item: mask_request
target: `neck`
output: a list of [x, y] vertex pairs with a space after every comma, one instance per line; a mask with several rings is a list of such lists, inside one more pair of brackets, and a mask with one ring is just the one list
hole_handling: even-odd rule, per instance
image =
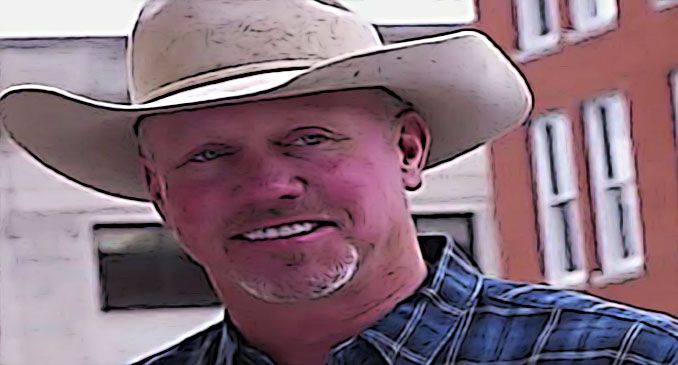
[[415, 250], [409, 250], [399, 257], [389, 261], [388, 267], [381, 267], [373, 273], [364, 273], [364, 283], [349, 285], [330, 297], [302, 303], [286, 304], [273, 304], [260, 301], [249, 296], [246, 300], [228, 301], [228, 314], [239, 330], [251, 345], [265, 352], [281, 365], [318, 365], [327, 363], [332, 348], [343, 341], [357, 335], [391, 312], [399, 302], [412, 295], [426, 278], [426, 266], [423, 259], [414, 232], [411, 245]]

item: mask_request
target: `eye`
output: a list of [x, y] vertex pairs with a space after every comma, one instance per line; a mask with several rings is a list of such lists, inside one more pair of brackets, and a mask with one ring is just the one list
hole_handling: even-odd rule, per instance
[[210, 161], [222, 156], [232, 154], [227, 152], [222, 151], [218, 151], [211, 149], [207, 149], [195, 154], [194, 154], [190, 160], [192, 162], [202, 163]]
[[330, 139], [330, 138], [321, 134], [312, 134], [308, 135], [305, 135], [301, 137], [300, 137], [291, 143], [291, 145], [296, 146], [304, 146], [317, 145]]

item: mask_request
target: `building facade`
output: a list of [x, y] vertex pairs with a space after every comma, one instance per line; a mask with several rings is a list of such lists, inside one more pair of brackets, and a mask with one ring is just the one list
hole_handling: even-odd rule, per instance
[[510, 2], [478, 1], [479, 20], [473, 26], [486, 32], [517, 62], [529, 81], [535, 95], [535, 108], [529, 124], [492, 143], [491, 152], [495, 210], [501, 249], [502, 275], [510, 278], [581, 289], [610, 299], [677, 315], [678, 311], [678, 156], [676, 148], [676, 69], [678, 65], [678, 50], [675, 46], [675, 36], [678, 32], [678, 2], [654, 0], [621, 1], [609, 0], [519, 0]]

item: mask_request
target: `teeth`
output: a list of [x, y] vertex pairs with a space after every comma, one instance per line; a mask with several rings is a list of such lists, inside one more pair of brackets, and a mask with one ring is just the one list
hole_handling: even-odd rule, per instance
[[295, 232], [294, 228], [288, 226], [284, 226], [279, 229], [279, 234], [282, 236], [287, 236], [293, 234], [293, 232]]
[[248, 240], [253, 240], [274, 239], [282, 237], [286, 237], [304, 232], [309, 232], [317, 226], [317, 223], [307, 222], [302, 223], [295, 223], [291, 225], [285, 225], [274, 228], [257, 229], [243, 234]]

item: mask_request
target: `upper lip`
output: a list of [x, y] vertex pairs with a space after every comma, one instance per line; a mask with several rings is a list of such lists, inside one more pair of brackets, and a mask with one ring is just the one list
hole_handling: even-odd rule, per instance
[[269, 227], [274, 227], [288, 224], [292, 224], [300, 222], [322, 222], [331, 225], [337, 226], [337, 223], [325, 217], [311, 216], [301, 216], [297, 217], [291, 217], [267, 220], [254, 224], [250, 225], [241, 230], [230, 238], [238, 238], [242, 236], [246, 233], [256, 230]]

